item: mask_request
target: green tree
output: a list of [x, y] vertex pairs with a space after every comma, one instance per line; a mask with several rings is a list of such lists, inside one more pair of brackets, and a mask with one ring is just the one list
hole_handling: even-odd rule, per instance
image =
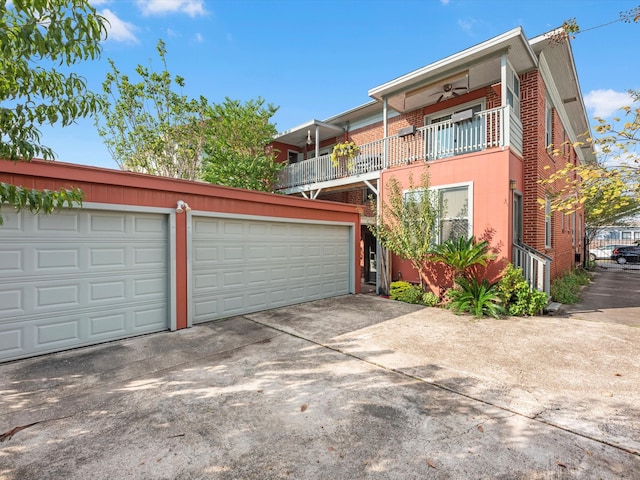
[[[592, 164], [567, 165], [540, 183], [547, 185], [555, 185], [558, 189], [552, 200], [551, 208], [556, 212], [571, 213], [583, 207], [585, 211], [585, 221], [592, 231], [607, 223], [615, 223], [624, 218], [638, 213], [638, 199], [640, 195], [640, 157], [637, 150], [640, 126], [640, 90], [628, 90], [632, 103], [620, 109], [622, 116], [613, 119], [611, 123], [601, 118], [596, 118], [597, 124], [594, 128], [596, 134], [595, 138], [589, 138], [589, 132], [582, 133], [582, 139], [572, 144], [575, 148], [582, 147], [586, 144], [592, 144], [598, 156], [597, 162]], [[563, 41], [565, 37], [575, 38], [584, 32], [600, 28], [615, 22], [636, 23], [640, 22], [640, 5], [629, 10], [620, 12], [617, 20], [600, 25], [583, 29], [578, 24], [575, 18], [565, 21], [561, 30], [549, 40]], [[553, 154], [559, 155], [560, 149], [556, 147]], [[544, 204], [544, 199], [539, 199], [540, 204]]]
[[203, 170], [202, 179], [210, 183], [262, 191], [273, 191], [277, 177], [284, 165], [276, 162], [276, 152], [265, 148], [273, 139], [277, 132], [275, 125], [269, 122], [279, 108], [271, 104], [265, 105], [265, 100], [260, 98], [243, 103], [227, 98], [223, 103], [212, 106], [207, 113], [207, 141], [204, 147]]
[[167, 51], [163, 40], [158, 40], [157, 51], [163, 68], [161, 72], [154, 72], [139, 64], [134, 72], [141, 78], [136, 84], [130, 80], [129, 76], [120, 72], [113, 61], [109, 59], [112, 71], [108, 73], [103, 84], [104, 119], [96, 118], [96, 127], [112, 157], [122, 169], [155, 175], [192, 180], [200, 179], [206, 130], [205, 115], [209, 107], [207, 99], [201, 96], [197, 99], [191, 99], [173, 89], [184, 89], [185, 82], [183, 77], [177, 76], [172, 77], [167, 68], [166, 55]]
[[281, 167], [275, 160], [275, 154], [264, 149], [278, 131], [269, 121], [278, 109], [270, 104], [266, 106], [261, 98], [243, 103], [228, 98], [221, 104], [210, 104], [206, 98], [191, 99], [179, 92], [185, 87], [185, 78], [169, 74], [166, 58], [167, 50], [161, 39], [156, 46], [163, 69], [158, 74], [139, 64], [135, 71], [141, 80], [136, 83], [118, 69], [113, 61], [109, 60], [112, 69], [103, 83], [104, 118], [96, 122], [97, 128], [113, 158], [122, 169], [143, 173], [192, 180], [201, 179], [211, 183], [242, 188], [271, 191]]
[[[99, 58], [101, 51], [100, 40], [106, 38], [106, 20], [97, 13], [87, 0], [13, 0], [13, 2], [0, 2], [0, 129], [0, 159], [26, 162], [37, 156], [50, 160], [55, 156], [52, 149], [41, 143], [40, 126], [46, 124], [68, 126], [76, 119], [94, 114], [101, 108], [99, 98], [87, 89], [85, 79], [74, 73], [66, 74], [55, 68], [71, 66], [79, 62]], [[24, 208], [48, 213], [65, 203], [70, 206], [82, 202], [82, 193], [74, 188], [57, 191], [37, 190], [0, 183], [0, 205], [6, 201], [17, 210]]]
[[383, 247], [405, 259], [410, 261], [412, 265], [420, 274], [423, 279], [425, 275], [425, 263], [436, 237], [438, 212], [438, 199], [436, 194], [430, 190], [430, 178], [427, 170], [422, 174], [420, 185], [415, 185], [411, 176], [409, 180], [409, 193], [405, 195], [401, 184], [395, 177], [391, 177], [387, 183], [387, 201], [381, 204], [380, 211], [376, 211], [376, 224], [368, 227]]
[[[638, 199], [640, 195], [640, 157], [637, 150], [640, 139], [640, 107], [625, 106], [621, 109], [624, 121], [619, 118], [614, 118], [612, 124], [599, 117], [595, 130], [599, 137], [587, 140], [592, 142], [599, 158], [595, 163], [574, 165], [569, 163], [541, 182], [546, 185], [556, 185], [557, 191], [552, 199], [551, 209], [568, 214], [584, 206], [587, 224], [596, 225], [605, 223], [609, 220], [616, 220], [638, 212]], [[640, 90], [629, 92], [634, 103], [640, 101]], [[559, 155], [560, 148], [553, 149], [555, 155]], [[573, 146], [580, 147], [582, 142], [576, 142]]]

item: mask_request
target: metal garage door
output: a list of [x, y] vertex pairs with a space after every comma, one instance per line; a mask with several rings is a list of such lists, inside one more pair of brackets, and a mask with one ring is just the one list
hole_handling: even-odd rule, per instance
[[17, 214], [3, 209], [5, 223], [0, 229], [0, 361], [20, 358], [167, 329], [169, 325], [168, 303], [168, 215], [153, 213], [136, 213], [81, 209], [65, 210], [49, 216], [26, 213]]
[[195, 323], [351, 293], [353, 239], [350, 226], [241, 219], [192, 216], [191, 233], [191, 296], [190, 321]]

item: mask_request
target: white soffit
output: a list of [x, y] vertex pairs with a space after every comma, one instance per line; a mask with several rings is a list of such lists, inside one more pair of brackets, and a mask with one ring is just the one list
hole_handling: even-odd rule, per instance
[[517, 72], [522, 72], [535, 68], [537, 64], [536, 58], [520, 26], [496, 37], [397, 78], [391, 81], [369, 90], [368, 95], [378, 100], [394, 95], [406, 90], [414, 89], [422, 84], [435, 82], [469, 67], [477, 63], [486, 61], [492, 57], [498, 56], [503, 52], [508, 52], [510, 61]]

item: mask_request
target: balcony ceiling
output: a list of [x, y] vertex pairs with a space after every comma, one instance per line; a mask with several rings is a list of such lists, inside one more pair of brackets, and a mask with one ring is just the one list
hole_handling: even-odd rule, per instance
[[390, 107], [402, 113], [436, 103], [440, 100], [449, 98], [455, 94], [462, 94], [500, 81], [500, 56], [505, 53], [516, 71], [520, 73], [536, 68], [536, 58], [521, 28], [516, 28], [499, 36], [402, 76], [369, 91], [369, 96], [381, 102], [386, 97]]
[[297, 146], [302, 149], [308, 142], [309, 135], [314, 146], [317, 137], [321, 140], [334, 137], [344, 134], [344, 128], [314, 119], [310, 121], [278, 134], [274, 140], [290, 145]]

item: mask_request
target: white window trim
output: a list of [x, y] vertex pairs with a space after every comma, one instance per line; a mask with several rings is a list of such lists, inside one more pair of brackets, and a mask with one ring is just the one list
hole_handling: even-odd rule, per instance
[[550, 249], [552, 245], [552, 238], [553, 234], [552, 229], [552, 218], [551, 203], [551, 199], [548, 193], [545, 198], [545, 239], [544, 237], [545, 248]]
[[553, 114], [554, 106], [547, 92], [545, 100], [545, 144], [546, 142], [545, 148], [549, 150], [553, 150]]
[[[433, 186], [429, 186], [429, 191], [439, 194], [440, 190], [445, 190], [466, 187], [467, 189], [468, 201], [467, 205], [468, 209], [468, 229], [467, 236], [468, 238], [472, 236], [474, 231], [473, 214], [474, 210], [473, 203], [474, 194], [473, 193], [473, 180], [468, 182], [463, 182]], [[423, 190], [421, 189], [416, 189], [412, 190], [406, 189], [403, 192], [403, 198], [406, 198], [407, 194], [413, 192]], [[439, 241], [439, 234], [440, 236], [439, 228], [440, 216], [438, 211], [438, 216], [436, 228], [438, 229], [436, 241]]]

